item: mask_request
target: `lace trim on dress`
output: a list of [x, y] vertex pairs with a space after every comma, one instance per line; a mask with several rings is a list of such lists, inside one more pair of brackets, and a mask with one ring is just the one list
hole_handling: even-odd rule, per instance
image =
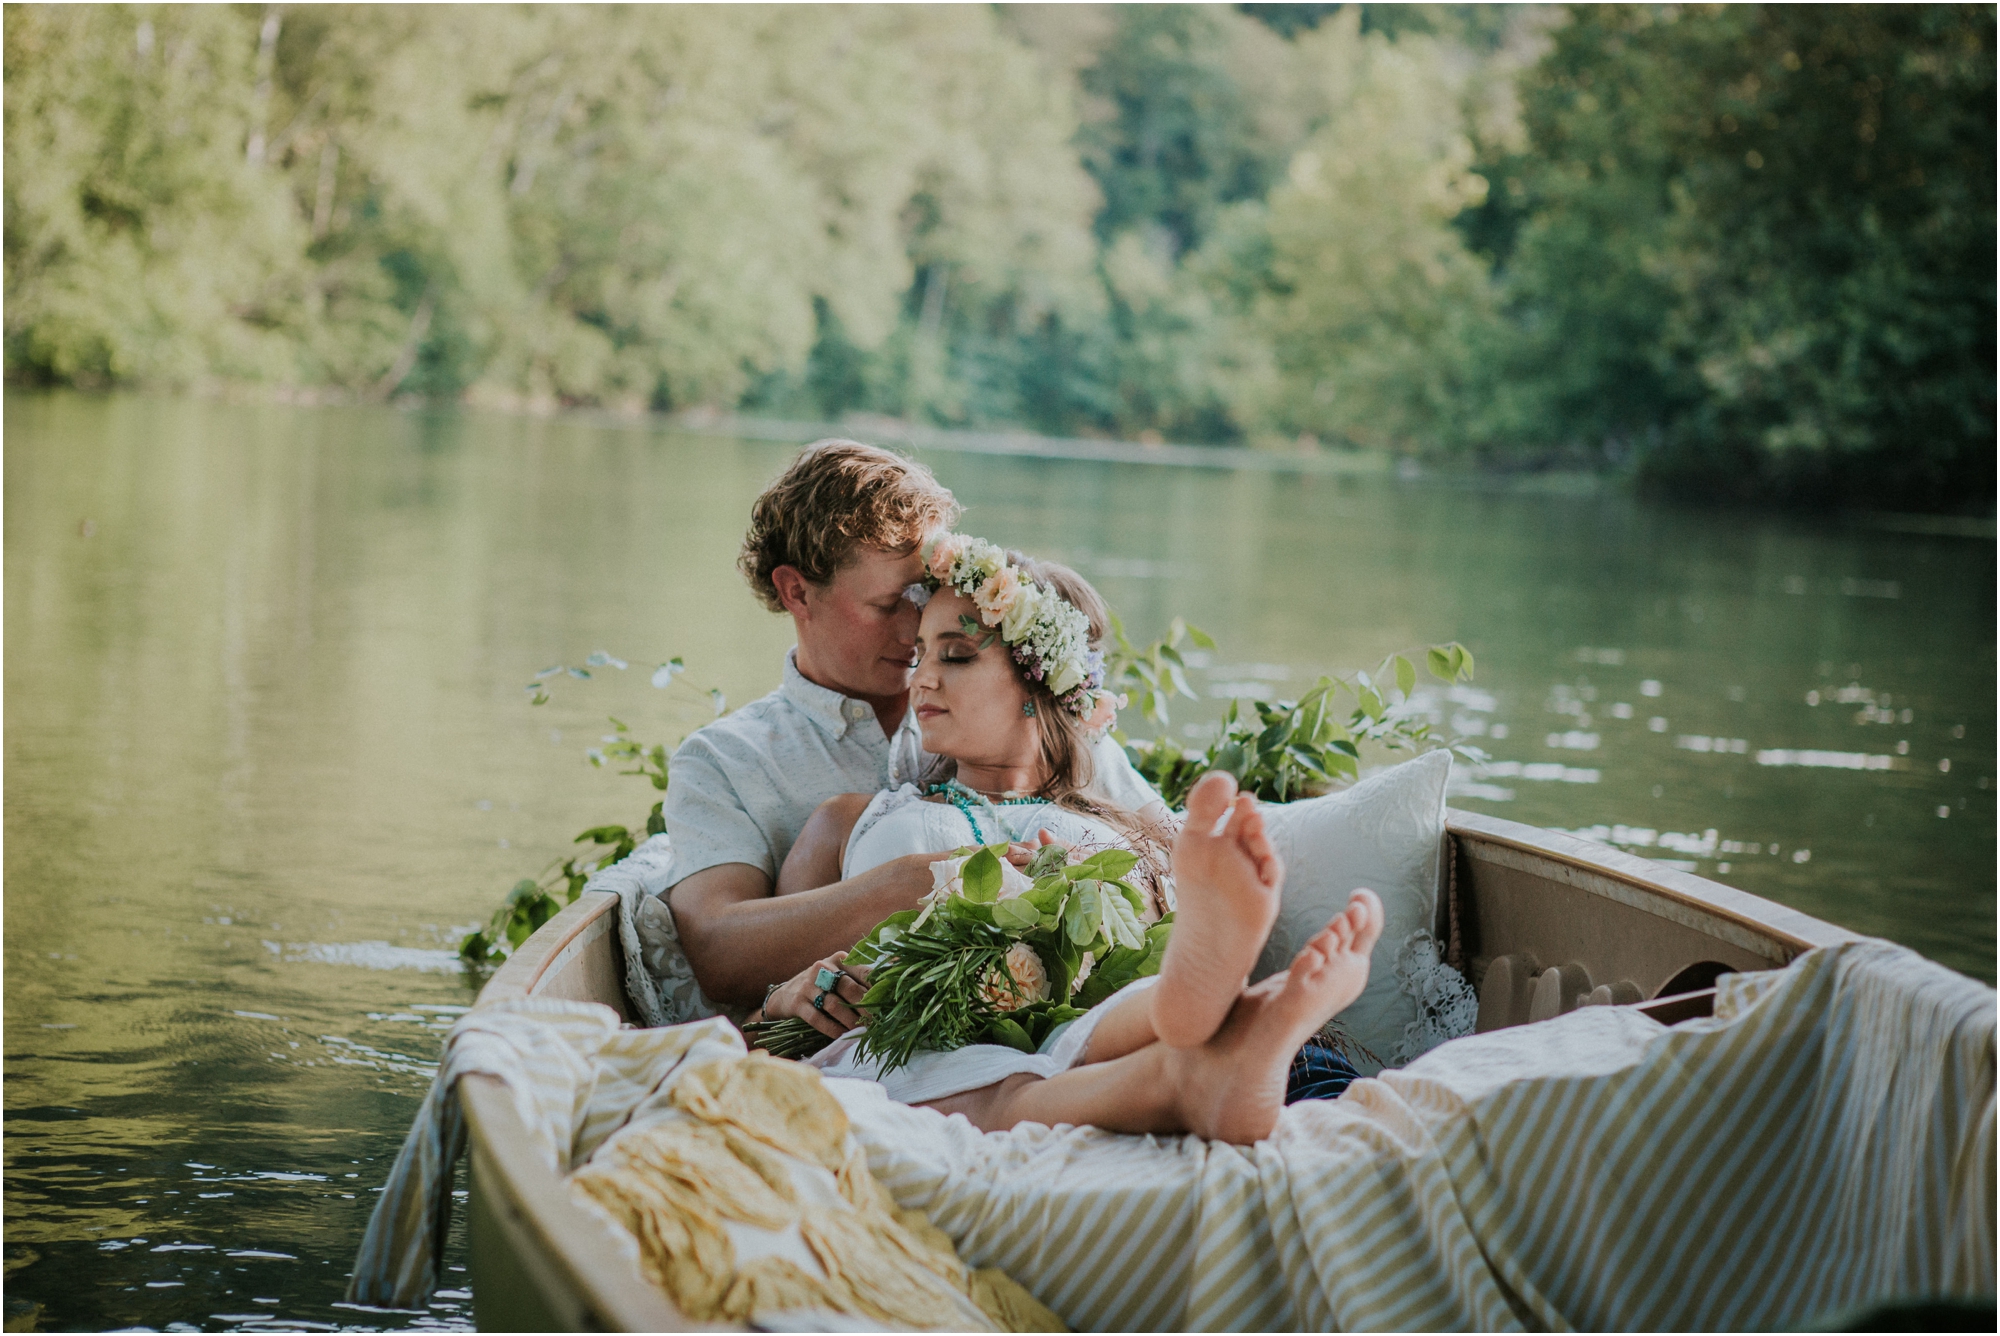
[[1398, 951], [1393, 968], [1403, 993], [1416, 1001], [1417, 1019], [1405, 1027], [1404, 1036], [1386, 1062], [1389, 1067], [1400, 1067], [1447, 1041], [1473, 1032], [1478, 1016], [1478, 998], [1462, 974], [1444, 961], [1440, 945], [1429, 931], [1420, 930], [1410, 935]]

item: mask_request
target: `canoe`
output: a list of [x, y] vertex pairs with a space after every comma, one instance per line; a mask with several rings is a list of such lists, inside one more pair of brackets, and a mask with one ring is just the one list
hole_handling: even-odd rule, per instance
[[[1767, 900], [1671, 867], [1558, 832], [1456, 810], [1447, 813], [1448, 849], [1437, 929], [1450, 960], [1478, 984], [1480, 1031], [1542, 1019], [1581, 1005], [1632, 1005], [1669, 1025], [1711, 1013], [1715, 979], [1722, 973], [1779, 969], [1807, 950], [1856, 939], [1856, 934]], [[654, 1331], [694, 1329], [659, 1290], [623, 1264], [609, 1225], [573, 1206], [559, 1177], [541, 1161], [495, 1077], [471, 1076], [460, 1083], [470, 1142], [469, 1268], [477, 1326], [486, 1331]], [[627, 1015], [617, 934], [617, 896], [590, 892], [545, 924], [492, 976], [476, 1005], [527, 996], [599, 1002]]]

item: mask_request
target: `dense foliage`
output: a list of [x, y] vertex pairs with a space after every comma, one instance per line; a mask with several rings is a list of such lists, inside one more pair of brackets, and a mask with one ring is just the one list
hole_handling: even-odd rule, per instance
[[868, 412], [948, 425], [1011, 423], [1059, 433], [1456, 454], [1503, 466], [1605, 466], [1684, 490], [1885, 506], [1990, 507], [1993, 457], [1994, 10], [1989, 6], [1188, 6], [600, 7], [19, 5], [5, 23], [5, 350], [10, 377], [80, 385], [261, 383], [304, 396], [442, 398], [527, 407], [738, 410], [823, 419]]
[[1933, 507], [1992, 501], [1994, 446], [1994, 10], [1989, 6], [1778, 6], [1672, 11], [1622, 7], [1584, 9], [1552, 34], [1552, 49], [1521, 81], [1527, 143], [1480, 164], [1500, 187], [1465, 229], [1500, 264], [1504, 345], [1483, 359], [1491, 384], [1460, 430], [1472, 443], [1497, 452], [1568, 448], [1609, 458], [1635, 457], [1655, 481], [1698, 494], [1789, 494], [1803, 499]]

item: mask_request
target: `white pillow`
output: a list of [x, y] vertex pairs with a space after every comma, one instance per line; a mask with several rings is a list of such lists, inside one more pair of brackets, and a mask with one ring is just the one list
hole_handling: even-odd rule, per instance
[[[1376, 891], [1385, 906], [1385, 928], [1373, 953], [1369, 981], [1361, 997], [1340, 1016], [1345, 1031], [1385, 1063], [1404, 1046], [1407, 1028], [1419, 1018], [1419, 1003], [1397, 975], [1394, 962], [1412, 933], [1431, 931], [1435, 924], [1445, 830], [1445, 793], [1451, 765], [1450, 752], [1439, 750], [1415, 757], [1332, 795], [1265, 808], [1273, 843], [1285, 863], [1286, 881], [1278, 916], [1251, 978], [1260, 979], [1285, 967], [1301, 947], [1347, 904], [1351, 891], [1362, 886]], [[1356, 1065], [1368, 1076], [1380, 1067], [1356, 1055]]]

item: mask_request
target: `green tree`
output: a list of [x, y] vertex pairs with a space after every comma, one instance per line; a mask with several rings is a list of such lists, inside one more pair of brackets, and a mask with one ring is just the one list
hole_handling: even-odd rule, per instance
[[6, 115], [5, 325], [9, 368], [36, 378], [95, 385], [141, 380], [180, 385], [214, 377], [283, 378], [291, 374], [305, 235], [282, 185], [245, 152], [265, 114], [257, 99], [258, 28], [223, 8], [19, 7], [9, 9], [5, 27]]
[[1501, 190], [1468, 233], [1502, 265], [1510, 319], [1506, 339], [1484, 355], [1495, 394], [1461, 426], [1467, 439], [1497, 451], [1629, 458], [1649, 482], [1676, 491], [1888, 506], [1990, 505], [1993, 486], [1994, 14], [1988, 7], [1579, 7], [1523, 85], [1528, 148], [1486, 164]]
[[1259, 415], [1268, 430], [1399, 451], [1433, 450], [1469, 391], [1469, 358], [1494, 314], [1487, 266], [1472, 255], [1451, 223], [1460, 211], [1483, 200], [1488, 183], [1470, 168], [1474, 154], [1463, 106], [1467, 83], [1455, 48], [1428, 37], [1388, 38], [1360, 33], [1359, 15], [1351, 10], [1306, 37], [1328, 88], [1329, 113], [1321, 129], [1301, 147], [1248, 232], [1237, 234], [1207, 266], [1220, 276], [1263, 273], [1248, 303], [1247, 326], [1270, 347], [1274, 371]]
[[1272, 145], [1262, 141], [1248, 91], [1233, 76], [1224, 59], [1227, 16], [1202, 6], [1123, 6], [1109, 42], [1082, 75], [1082, 89], [1107, 104], [1109, 114], [1086, 123], [1079, 141], [1084, 161], [1104, 193], [1104, 206], [1097, 219], [1098, 235], [1108, 240], [1128, 228], [1150, 225], [1163, 230], [1175, 255], [1198, 246], [1217, 212], [1231, 202], [1260, 197], [1282, 164]]

